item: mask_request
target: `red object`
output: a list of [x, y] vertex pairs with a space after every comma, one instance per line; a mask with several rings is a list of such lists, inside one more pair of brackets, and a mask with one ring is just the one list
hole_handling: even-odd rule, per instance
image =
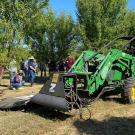
[[74, 63], [74, 61], [73, 57], [69, 56], [68, 56], [66, 60], [66, 70], [69, 70]]

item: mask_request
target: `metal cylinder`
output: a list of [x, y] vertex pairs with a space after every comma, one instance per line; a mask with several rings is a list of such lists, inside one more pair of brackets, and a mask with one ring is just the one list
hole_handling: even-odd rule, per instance
[[31, 101], [29, 102], [34, 103], [44, 106], [48, 106], [47, 107], [56, 109], [64, 111], [68, 111], [68, 105], [66, 99], [61, 97], [57, 97], [49, 95], [38, 93], [40, 94], [35, 95], [31, 100]]

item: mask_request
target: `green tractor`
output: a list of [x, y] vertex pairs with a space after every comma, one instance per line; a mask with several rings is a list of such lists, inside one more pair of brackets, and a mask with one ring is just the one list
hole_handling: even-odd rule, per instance
[[[83, 51], [82, 53], [67, 73], [61, 75], [55, 72], [50, 79], [46, 82], [38, 94], [31, 96], [29, 100], [30, 102], [53, 108], [57, 110], [68, 111], [75, 109], [79, 109], [83, 107], [85, 101], [91, 102], [97, 99], [103, 94], [107, 92], [110, 93], [112, 92], [121, 93], [123, 99], [128, 103], [135, 103], [135, 35], [130, 37], [124, 37], [118, 38], [104, 47], [105, 50], [110, 47], [113, 48], [112, 44], [117, 40], [124, 40], [128, 42], [121, 50], [115, 49], [102, 53], [100, 51], [96, 52], [91, 50]], [[19, 104], [13, 103], [12, 107]], [[5, 103], [3, 107], [7, 108], [6, 107]], [[29, 102], [24, 102], [27, 103]]]
[[[69, 71], [60, 77], [58, 73], [54, 73], [52, 79], [48, 80], [39, 93], [32, 98], [31, 102], [45, 106], [51, 107], [60, 110], [66, 111], [79, 108], [82, 107], [82, 103], [83, 99], [86, 99], [91, 102], [99, 98], [103, 93], [108, 92], [115, 91], [113, 92], [121, 93], [122, 97], [126, 102], [131, 103], [135, 102], [135, 46], [135, 36], [131, 36], [133, 37], [123, 37], [115, 39], [115, 41], [119, 39], [120, 40], [127, 40], [129, 44], [126, 44], [122, 50], [114, 49], [111, 50], [107, 52], [103, 53], [92, 51], [91, 50], [83, 51], [82, 53], [73, 65]], [[106, 48], [110, 47], [114, 42], [114, 41], [105, 46], [105, 48]]]

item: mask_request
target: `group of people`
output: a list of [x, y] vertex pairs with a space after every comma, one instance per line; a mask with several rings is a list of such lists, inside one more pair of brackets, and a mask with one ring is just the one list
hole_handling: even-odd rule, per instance
[[[36, 61], [33, 56], [30, 57], [26, 60], [22, 60], [22, 62], [20, 64], [20, 69], [21, 70], [17, 71], [17, 64], [15, 59], [14, 57], [10, 63], [9, 62], [9, 67], [10, 83], [10, 87], [13, 88], [19, 88], [23, 86], [25, 82], [30, 82], [30, 85], [33, 86], [34, 80], [36, 76], [37, 70], [37, 68], [39, 68], [41, 73], [41, 77], [43, 77], [43, 71], [46, 78], [46, 68], [48, 67], [49, 72], [49, 76], [51, 72], [61, 72], [68, 71], [74, 63], [74, 59], [70, 53], [69, 53], [66, 59], [67, 60], [62, 60], [62, 59], [57, 62], [54, 61], [50, 59], [47, 64], [44, 62], [39, 62], [39, 67], [38, 64], [37, 65]], [[1, 65], [0, 68], [0, 82], [3, 75], [4, 69]], [[127, 49], [128, 52], [133, 55], [135, 54], [135, 49]], [[26, 78], [24, 79], [23, 80], [23, 75]], [[87, 66], [87, 63], [86, 64]]]
[[[31, 86], [33, 86], [34, 80], [36, 76], [37, 72], [37, 69], [39, 69], [41, 73], [41, 77], [47, 77], [46, 76], [46, 69], [48, 66], [49, 75], [50, 77], [51, 72], [64, 72], [69, 70], [74, 63], [74, 58], [70, 55], [72, 54], [68, 54], [68, 55], [65, 61], [63, 60], [59, 60], [58, 62], [54, 62], [54, 61], [50, 59], [47, 64], [44, 62], [39, 62], [37, 65], [37, 63], [33, 56], [32, 56], [25, 60], [23, 58], [20, 64], [20, 70], [18, 70], [17, 62], [16, 61], [14, 56], [12, 60], [11, 60], [9, 64], [9, 68], [10, 84], [10, 88], [13, 89], [17, 89], [22, 87], [23, 85], [24, 87], [25, 82], [29, 82]], [[2, 76], [3, 76], [4, 68], [0, 66], [0, 81]], [[44, 72], [44, 76], [43, 75]]]
[[67, 54], [69, 55], [67, 56], [66, 60], [62, 60], [62, 59], [56, 62], [56, 61], [49, 59], [48, 63], [42, 62], [44, 61], [39, 62], [38, 67], [39, 68], [41, 73], [41, 77], [43, 77], [43, 73], [44, 73], [44, 77], [46, 77], [46, 72], [48, 67], [49, 74], [50, 76], [51, 72], [64, 72], [69, 70], [74, 63], [74, 59], [71, 54]]
[[[9, 69], [10, 81], [10, 88], [17, 89], [17, 88], [21, 88], [24, 84], [26, 82], [30, 82], [31, 86], [33, 86], [34, 81], [36, 74], [37, 65], [36, 61], [32, 55], [29, 59], [24, 61], [23, 59], [20, 65], [20, 69], [17, 73], [17, 64], [14, 58], [13, 60], [12, 60], [9, 65]], [[25, 76], [25, 78], [23, 81], [23, 76]]]
[[64, 71], [68, 71], [74, 63], [74, 59], [71, 54], [68, 54], [68, 55], [65, 61], [64, 60], [60, 60], [57, 62], [55, 62], [51, 60], [50, 59], [48, 63], [49, 73], [53, 71], [64, 72]]

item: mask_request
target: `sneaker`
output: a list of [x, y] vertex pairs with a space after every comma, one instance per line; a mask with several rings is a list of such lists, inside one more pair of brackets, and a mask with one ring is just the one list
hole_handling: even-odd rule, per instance
[[19, 90], [24, 88], [21, 87], [18, 88]]
[[16, 90], [17, 89], [13, 87], [12, 90]]

